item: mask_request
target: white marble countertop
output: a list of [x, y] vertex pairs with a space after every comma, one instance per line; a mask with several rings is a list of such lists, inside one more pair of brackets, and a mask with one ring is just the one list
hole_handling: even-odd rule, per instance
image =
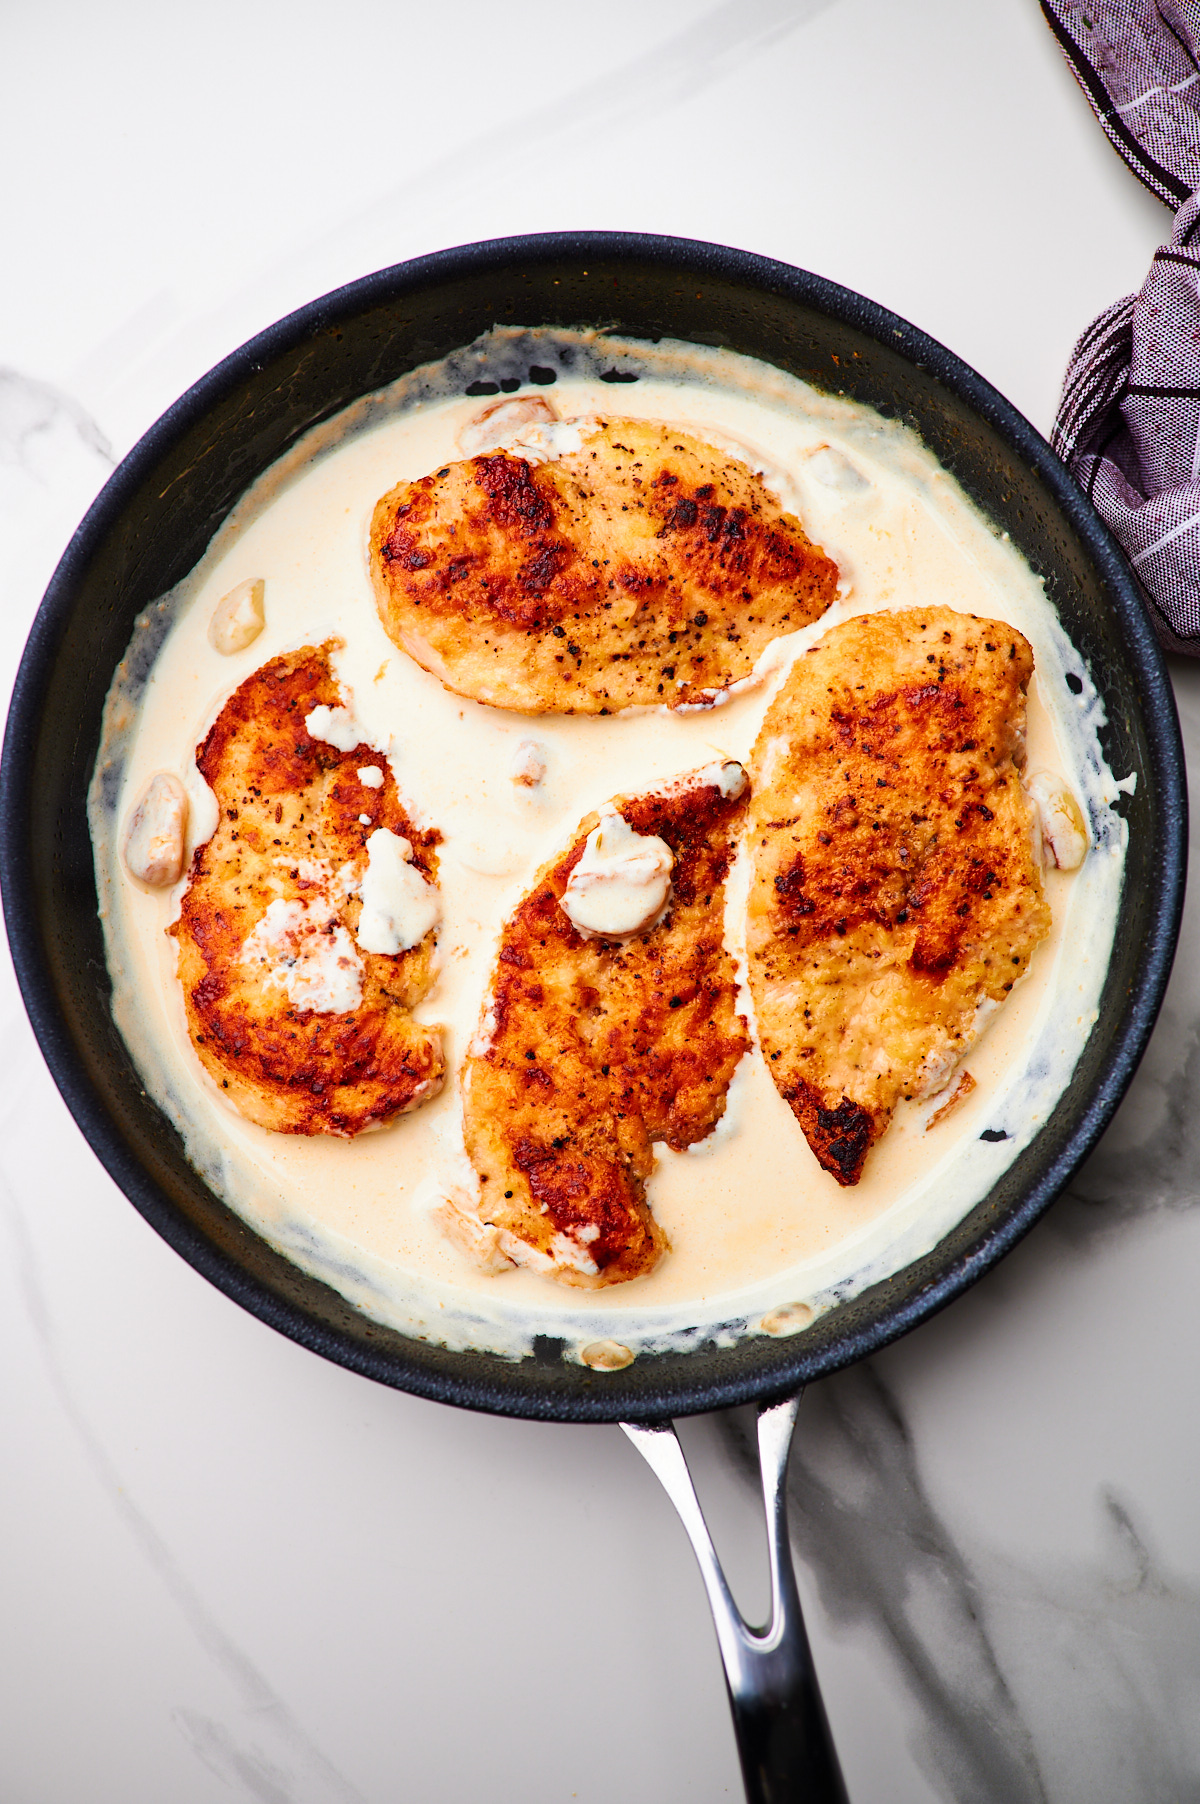
[[[0, 659], [7, 684], [42, 589], [74, 525], [115, 461], [183, 388], [258, 328], [339, 282], [428, 249], [507, 232], [621, 226], [730, 242], [818, 270], [892, 307], [952, 346], [1046, 431], [1072, 339], [1105, 303], [1137, 286], [1170, 218], [1124, 169], [1090, 116], [1032, 0], [882, 0], [610, 0], [602, 14], [530, 0], [520, 7], [212, 0], [203, 8], [47, 1], [4, 8], [0, 316]], [[716, 1648], [691, 1553], [665, 1499], [617, 1429], [546, 1427], [473, 1417], [376, 1387], [293, 1346], [218, 1294], [161, 1242], [102, 1173], [48, 1079], [6, 967], [2, 983], [0, 1358], [3, 1425], [0, 1793], [9, 1804], [393, 1804], [702, 1803], [741, 1795]], [[1160, 1027], [1117, 1121], [1066, 1195], [1015, 1253], [955, 1307], [874, 1361], [810, 1390], [802, 1409], [793, 1472], [795, 1535], [814, 1648], [854, 1804], [1110, 1804], [1200, 1796], [1200, 1090], [1200, 925], [1192, 908]], [[731, 1572], [749, 1607], [763, 1597], [760, 1532], [737, 1452], [741, 1422], [711, 1418], [685, 1431]], [[1200, 756], [1200, 669], [1173, 668], [1189, 747]]]

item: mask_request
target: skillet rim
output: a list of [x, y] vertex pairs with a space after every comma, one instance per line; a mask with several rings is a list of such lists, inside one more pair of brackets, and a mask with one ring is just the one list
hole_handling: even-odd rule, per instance
[[[576, 1422], [662, 1419], [785, 1394], [883, 1347], [938, 1311], [972, 1285], [1035, 1224], [1101, 1135], [1135, 1072], [1158, 1014], [1174, 955], [1185, 886], [1187, 811], [1184, 755], [1169, 677], [1141, 597], [1119, 547], [1072, 477], [1035, 428], [988, 382], [946, 347], [886, 308], [821, 276], [746, 251], [690, 240], [642, 233], [560, 232], [487, 240], [429, 254], [361, 278], [313, 301], [265, 329], [208, 371], [162, 414], [112, 473], [68, 544], [35, 618], [16, 678], [0, 764], [0, 886], [13, 959], [26, 1008], [52, 1077], [94, 1153], [148, 1223], [203, 1276], [256, 1316], [311, 1350], [366, 1376], [431, 1400], [518, 1417]], [[1137, 675], [1157, 806], [1154, 902], [1139, 965], [1140, 979], [1073, 1130], [1013, 1207], [933, 1280], [871, 1322], [843, 1331], [816, 1357], [803, 1337], [765, 1342], [755, 1368], [728, 1379], [632, 1386], [627, 1374], [649, 1362], [598, 1379], [581, 1365], [573, 1389], [511, 1389], [502, 1382], [507, 1361], [474, 1352], [442, 1357], [472, 1368], [457, 1378], [415, 1357], [425, 1343], [406, 1339], [408, 1363], [318, 1320], [269, 1288], [198, 1230], [132, 1154], [84, 1067], [61, 1008], [41, 941], [37, 903], [25, 853], [34, 831], [32, 783], [36, 737], [60, 633], [90, 560], [153, 469], [203, 417], [273, 358], [383, 301], [506, 265], [601, 259], [652, 262], [791, 299], [853, 328], [932, 376], [985, 422], [1041, 481], [1098, 573]]]

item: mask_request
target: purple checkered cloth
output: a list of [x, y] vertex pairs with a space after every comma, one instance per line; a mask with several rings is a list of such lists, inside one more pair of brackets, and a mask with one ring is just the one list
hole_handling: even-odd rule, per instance
[[1200, 193], [1200, 4], [1154, 4], [1147, 0], [1042, 0], [1042, 9], [1109, 140], [1147, 187], [1177, 212], [1172, 237], [1157, 253], [1141, 291], [1110, 306], [1078, 339], [1069, 366], [1051, 441], [1125, 548], [1149, 605], [1156, 632], [1168, 648], [1200, 656]]

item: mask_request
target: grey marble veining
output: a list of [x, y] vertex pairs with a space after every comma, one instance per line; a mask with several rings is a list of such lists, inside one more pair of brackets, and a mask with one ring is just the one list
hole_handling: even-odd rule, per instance
[[45, 486], [63, 476], [63, 445], [59, 432], [77, 437], [85, 447], [111, 466], [113, 450], [97, 424], [75, 400], [50, 385], [13, 370], [0, 368], [0, 465], [11, 465]]
[[[818, 1633], [854, 1642], [860, 1662], [882, 1661], [910, 1711], [906, 1740], [924, 1785], [896, 1771], [885, 1790], [851, 1792], [904, 1804], [931, 1797], [959, 1804], [1122, 1804], [1125, 1800], [1169, 1801], [1200, 1798], [1200, 1582], [1166, 1570], [1153, 1550], [1145, 1508], [1097, 1477], [1096, 1502], [1103, 1522], [1099, 1557], [1051, 1562], [961, 1543], [922, 1480], [920, 1444], [881, 1373], [887, 1355], [811, 1387], [802, 1406], [789, 1480], [793, 1543], [800, 1569], [819, 1600]], [[745, 1414], [731, 1412], [708, 1420], [713, 1441], [756, 1494], [757, 1462]], [[872, 1735], [870, 1720], [848, 1718], [830, 1699], [847, 1775], [856, 1776], [861, 1742]]]
[[76, 400], [51, 385], [0, 366], [0, 683], [0, 690], [6, 699], [34, 611], [72, 530], [112, 470], [115, 461], [111, 446], [99, 426]]
[[[61, 1355], [53, 1310], [48, 1305], [24, 1202], [0, 1176], [0, 1210], [6, 1229], [6, 1261], [14, 1274], [57, 1404], [109, 1508], [115, 1512], [138, 1554], [231, 1695], [224, 1721], [181, 1703], [173, 1713], [179, 1730], [200, 1760], [227, 1783], [236, 1783], [261, 1804], [363, 1804], [363, 1794], [324, 1755], [261, 1671], [229, 1635], [206, 1604], [108, 1452], [79, 1395]], [[25, 1039], [10, 1014], [5, 1029], [0, 1028], [0, 1067], [12, 1068], [13, 1041]], [[11, 1130], [11, 1105], [0, 1109], [0, 1136]]]
[[806, 1403], [811, 1412], [789, 1477], [795, 1540], [815, 1579], [831, 1622], [867, 1627], [883, 1639], [923, 1720], [919, 1743], [922, 1762], [944, 1785], [946, 1796], [964, 1801], [1003, 1798], [1015, 1804], [1042, 1804], [1045, 1795], [1032, 1742], [987, 1631], [980, 1582], [936, 1511], [922, 1483], [917, 1452], [895, 1399], [873, 1366], [867, 1365], [816, 1388]]
[[[793, 32], [834, 4], [837, 0], [723, 0], [657, 44], [643, 48], [602, 75], [579, 81], [572, 70], [564, 93], [550, 101], [527, 91], [526, 104], [504, 129], [502, 155], [497, 158], [495, 130], [471, 138], [380, 198], [378, 207], [399, 214], [419, 188], [424, 201], [443, 202], [459, 185], [513, 182], [537, 158], [559, 158], [603, 145], [606, 135], [626, 129], [650, 115], [661, 115], [730, 77], [744, 65], [775, 50]], [[355, 220], [340, 221], [336, 237], [355, 232]]]

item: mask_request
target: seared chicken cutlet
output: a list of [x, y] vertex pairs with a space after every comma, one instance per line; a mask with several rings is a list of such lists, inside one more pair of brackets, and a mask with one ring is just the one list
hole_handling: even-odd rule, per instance
[[900, 1099], [937, 1093], [1023, 972], [1051, 922], [1033, 846], [1033, 817], [1013, 757], [1022, 756], [1026, 688], [1034, 667], [1031, 649], [1020, 633], [999, 622], [935, 608], [857, 617], [835, 628], [797, 663], [767, 714], [751, 759], [755, 786], [748, 834], [754, 862], [747, 925], [749, 976], [764, 1055], [820, 1163], [844, 1186], [858, 1182], [868, 1150], [884, 1131]]
[[174, 924], [189, 1032], [201, 1061], [240, 1112], [263, 1127], [290, 1133], [353, 1135], [420, 1104], [441, 1088], [443, 1061], [438, 1031], [415, 1022], [409, 1012], [431, 987], [437, 833], [416, 830], [402, 806], [386, 759], [362, 742], [344, 751], [309, 732], [305, 719], [347, 741], [354, 731], [330, 667], [332, 643], [277, 657], [250, 676], [229, 699], [195, 756], [199, 770], [217, 797], [221, 817], [214, 837], [196, 849], [178, 921]]
[[682, 1150], [707, 1136], [724, 1111], [727, 1085], [748, 1044], [746, 1025], [736, 1008], [736, 968], [723, 943], [725, 877], [744, 807], [745, 777], [740, 765], [725, 763], [652, 793], [625, 799], [585, 819], [569, 852], [545, 868], [503, 930], [490, 999], [463, 1073], [465, 1141], [480, 1178], [480, 1217], [499, 1230], [501, 1251], [568, 1284], [602, 1287], [652, 1271], [668, 1244], [646, 1203], [645, 1182], [654, 1165], [654, 1140]]
[[391, 638], [454, 692], [524, 713], [612, 713], [632, 705], [704, 706], [751, 671], [769, 642], [818, 618], [834, 600], [838, 571], [746, 463], [675, 428], [651, 421], [555, 422], [537, 434], [542, 450], [497, 450], [451, 464], [418, 481], [401, 483], [376, 505], [370, 536], [370, 562], [379, 614]]

